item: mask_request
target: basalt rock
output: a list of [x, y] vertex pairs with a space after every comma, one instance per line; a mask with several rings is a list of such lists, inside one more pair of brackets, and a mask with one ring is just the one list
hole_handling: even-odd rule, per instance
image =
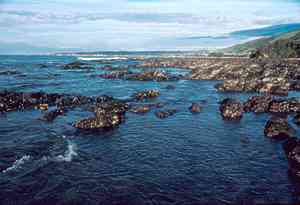
[[197, 103], [192, 103], [192, 104], [189, 108], [190, 112], [193, 113], [197, 113], [201, 112], [201, 106]]
[[168, 110], [160, 111], [155, 112], [156, 117], [160, 118], [161, 119], [168, 118], [168, 117], [173, 115], [178, 111], [175, 109], [166, 109]]
[[293, 138], [289, 138], [283, 145], [283, 148], [286, 154], [288, 160], [289, 166], [289, 170], [292, 175], [293, 176], [298, 178], [299, 180], [300, 174], [300, 140], [294, 137]]
[[267, 95], [262, 95], [264, 96], [253, 96], [248, 99], [244, 104], [244, 111], [246, 112], [263, 113], [268, 112], [269, 110], [269, 106], [273, 99], [271, 96]]
[[158, 97], [160, 95], [159, 91], [153, 90], [149, 90], [145, 91], [139, 92], [133, 95], [134, 99], [138, 100], [142, 100], [154, 98]]
[[264, 131], [265, 136], [274, 139], [281, 140], [286, 139], [293, 136], [295, 134], [295, 130], [289, 124], [287, 120], [287, 118], [275, 117], [273, 117], [266, 123]]
[[237, 120], [242, 118], [243, 116], [243, 105], [238, 101], [234, 99], [227, 98], [221, 102], [220, 109], [221, 114], [224, 119], [229, 120]]

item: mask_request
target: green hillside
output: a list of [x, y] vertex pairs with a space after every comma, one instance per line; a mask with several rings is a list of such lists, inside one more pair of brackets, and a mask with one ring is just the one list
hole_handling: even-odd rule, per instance
[[281, 58], [299, 58], [300, 56], [300, 31], [296, 31], [292, 32], [286, 33], [276, 37], [263, 38], [251, 41], [221, 50], [225, 53], [244, 54], [256, 53], [256, 57], [258, 56], [262, 57]]

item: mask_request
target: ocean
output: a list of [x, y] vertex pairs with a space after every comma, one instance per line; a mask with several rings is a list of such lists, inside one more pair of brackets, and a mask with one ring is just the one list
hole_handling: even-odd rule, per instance
[[[278, 203], [300, 203], [300, 186], [288, 176], [288, 164], [281, 143], [265, 138], [263, 132], [264, 126], [270, 116], [266, 114], [256, 115], [252, 113], [245, 114], [242, 120], [238, 122], [224, 121], [219, 112], [219, 103], [223, 98], [232, 97], [243, 101], [253, 94], [246, 93], [218, 93], [214, 87], [215, 81], [197, 81], [183, 80], [167, 82], [150, 82], [102, 79], [95, 76], [108, 71], [102, 69], [104, 65], [132, 65], [138, 62], [126, 54], [105, 53], [95, 58], [106, 58], [107, 62], [87, 61], [84, 56], [80, 59], [92, 65], [93, 69], [81, 70], [65, 70], [61, 68], [64, 64], [79, 60], [77, 56], [0, 56], [0, 71], [16, 71], [8, 75], [0, 75], [0, 90], [31, 92], [64, 93], [88, 96], [108, 95], [125, 100], [136, 92], [149, 89], [160, 90], [161, 96], [149, 102], [164, 102], [167, 108], [177, 109], [178, 113], [165, 119], [159, 119], [154, 115], [155, 109], [146, 114], [140, 115], [128, 112], [124, 123], [112, 130], [106, 132], [84, 133], [75, 129], [72, 124], [78, 120], [91, 115], [88, 110], [77, 108], [49, 123], [39, 120], [45, 111], [29, 110], [13, 112], [0, 115], [0, 204], [128, 204], [132, 205], [155, 204], [243, 204], [259, 203], [263, 204]], [[187, 108], [194, 102], [202, 103], [203, 108], [200, 114], [191, 114]], [[166, 68], [169, 72], [187, 74], [189, 70]], [[175, 86], [174, 90], [167, 90], [168, 85]], [[139, 56], [148, 55], [139, 52]], [[296, 92], [291, 96], [300, 96]], [[294, 124], [295, 130], [300, 131]]]

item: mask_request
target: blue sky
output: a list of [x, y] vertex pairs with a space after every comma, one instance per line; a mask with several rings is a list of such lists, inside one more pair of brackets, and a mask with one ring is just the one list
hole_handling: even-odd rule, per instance
[[199, 49], [206, 47], [224, 46], [238, 42], [238, 39], [228, 39], [224, 41], [215, 43], [211, 42], [213, 38], [208, 41], [191, 41], [192, 37], [212, 37], [225, 36], [232, 32], [281, 24], [300, 22], [300, 1], [294, 0], [0, 0], [0, 30], [1, 34], [0, 43], [0, 52], [30, 52], [30, 50], [37, 52], [59, 50], [182, 50]]

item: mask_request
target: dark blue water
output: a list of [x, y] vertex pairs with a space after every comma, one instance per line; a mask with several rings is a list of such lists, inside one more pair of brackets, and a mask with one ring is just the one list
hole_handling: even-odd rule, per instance
[[[72, 127], [72, 123], [92, 114], [79, 108], [71, 111], [65, 116], [60, 116], [51, 124], [39, 120], [44, 111], [30, 110], [22, 112], [13, 112], [0, 116], [0, 204], [161, 204], [196, 204], [211, 203], [215, 204], [266, 203], [295, 203], [300, 201], [299, 187], [287, 176], [288, 165], [280, 143], [271, 141], [263, 136], [263, 128], [269, 116], [265, 114], [257, 115], [247, 113], [240, 122], [224, 122], [218, 112], [218, 102], [225, 97], [234, 97], [241, 100], [246, 100], [249, 94], [220, 94], [213, 89], [214, 82], [208, 81], [146, 82], [101, 79], [94, 76], [104, 72], [101, 68], [102, 64], [93, 63], [94, 69], [82, 71], [61, 70], [61, 65], [74, 61], [77, 57], [33, 56], [1, 56], [0, 61], [0, 70], [18, 70], [19, 74], [7, 76], [0, 76], [0, 88], [18, 91], [39, 91], [69, 93], [90, 96], [106, 94], [121, 98], [127, 98], [135, 92], [147, 89], [158, 89], [162, 95], [152, 102], [167, 102], [166, 108], [175, 108], [180, 111], [167, 119], [159, 119], [154, 116], [154, 110], [144, 115], [126, 113], [126, 121], [113, 131], [94, 133], [81, 133]], [[187, 110], [192, 102], [202, 102], [204, 111], [197, 115], [192, 114]], [[133, 60], [111, 62], [113, 65], [135, 63]], [[176, 90], [167, 90], [166, 85], [174, 85]], [[186, 72], [178, 69], [171, 72]], [[40, 63], [47, 65], [41, 69]]]

